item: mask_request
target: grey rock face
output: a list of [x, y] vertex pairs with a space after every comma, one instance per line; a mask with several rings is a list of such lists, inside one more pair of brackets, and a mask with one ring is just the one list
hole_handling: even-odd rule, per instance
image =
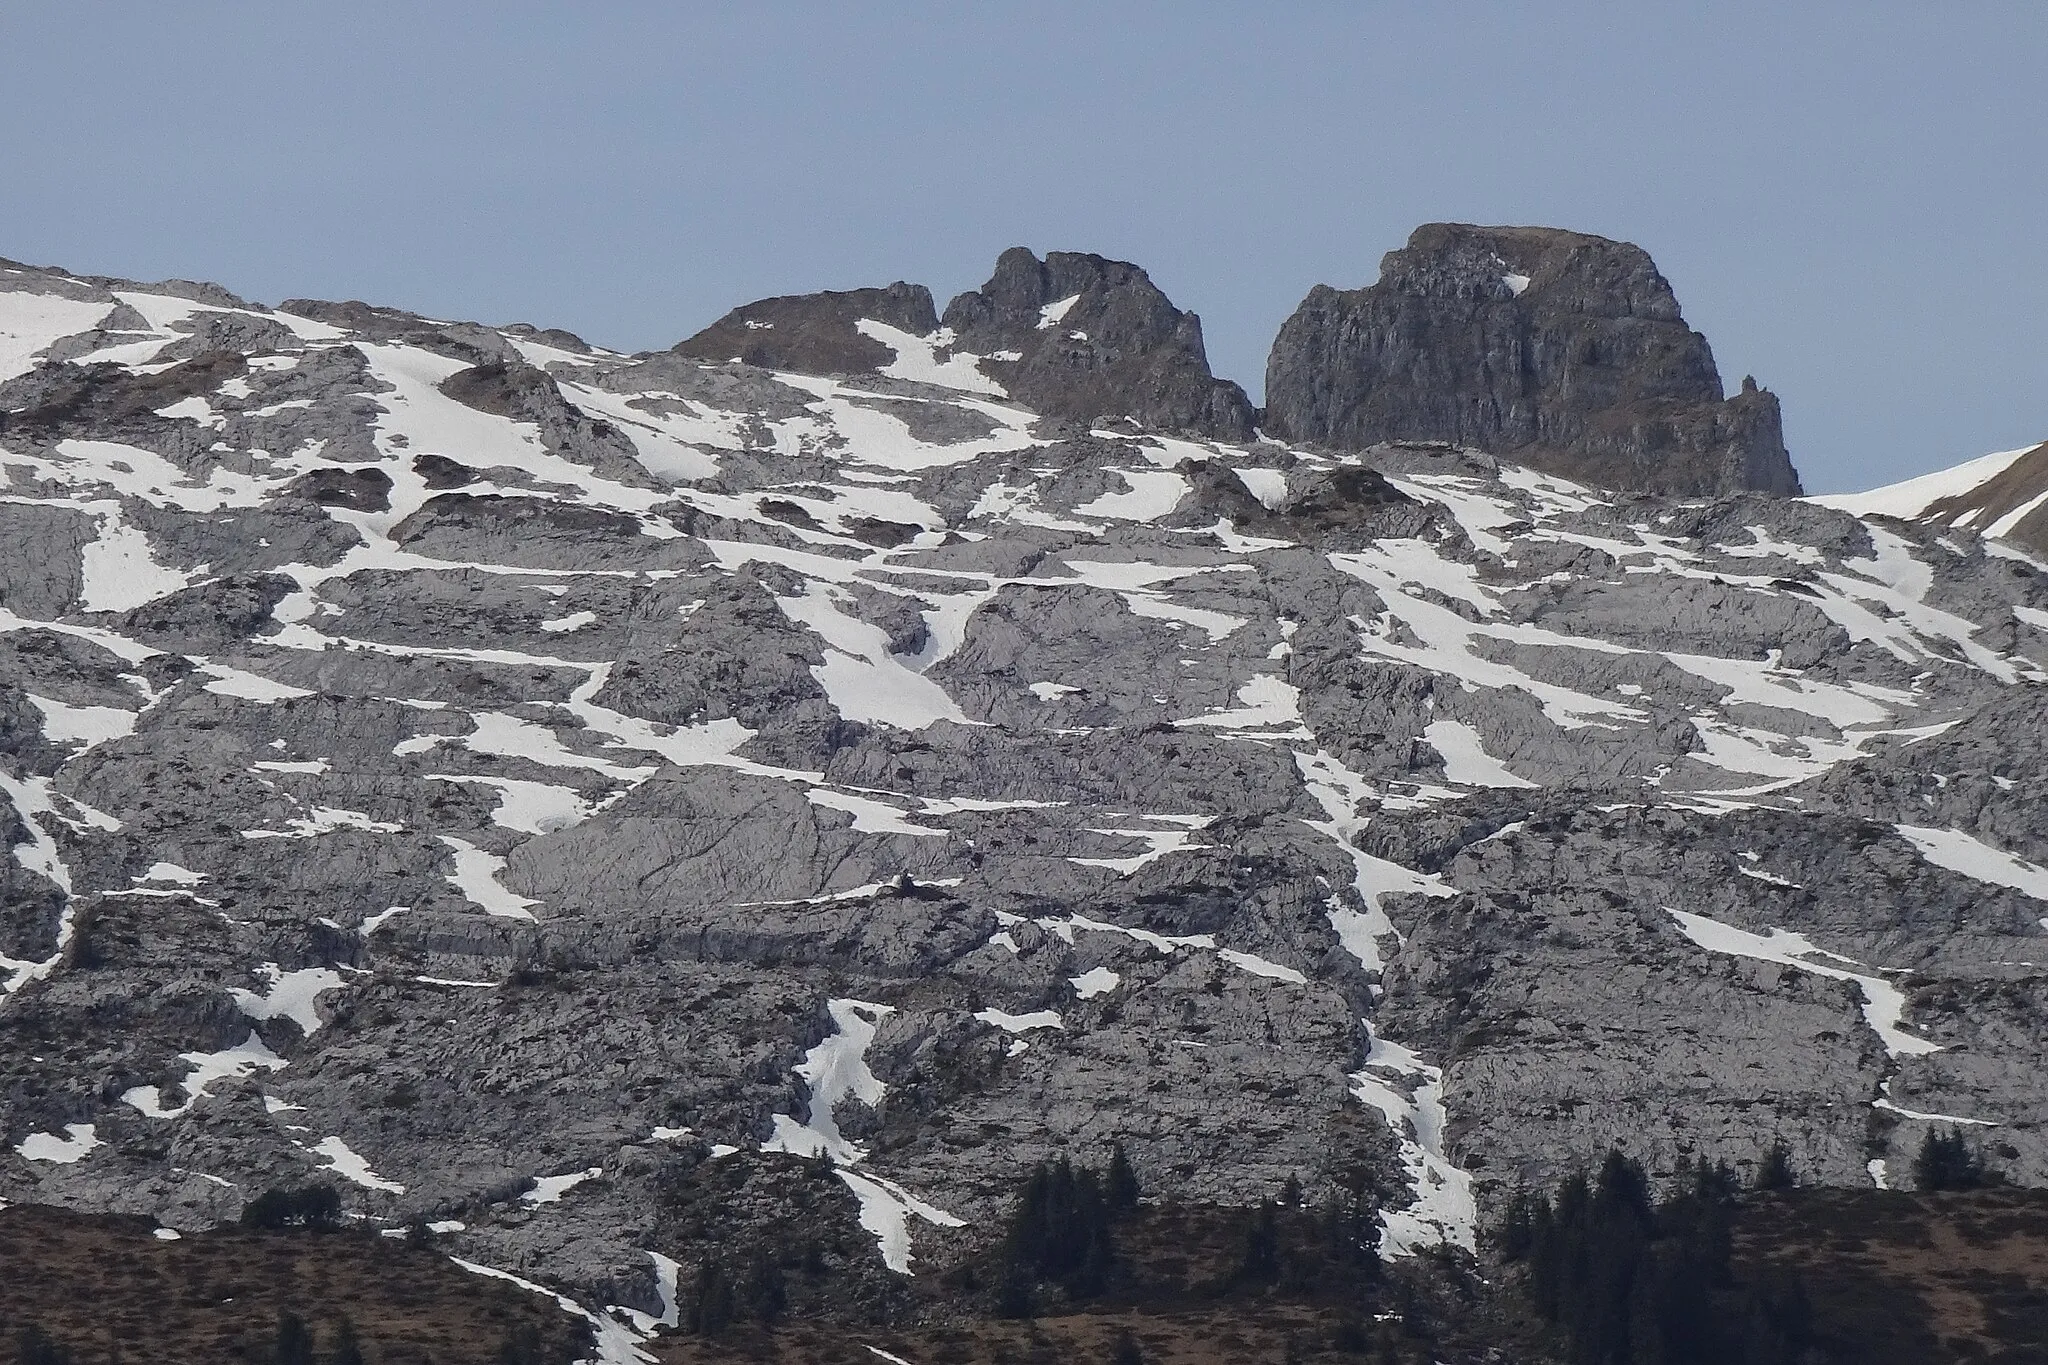
[[1645, 252], [1630, 244], [1553, 229], [1432, 224], [1416, 229], [1405, 248], [1386, 255], [1378, 283], [1352, 292], [1317, 286], [1282, 328], [1268, 361], [1265, 427], [1273, 436], [1354, 451], [1387, 441], [1441, 441], [1480, 449], [1599, 486], [1695, 496], [1750, 490], [1795, 495], [1799, 484], [1784, 447], [1777, 399], [1746, 379], [1739, 395], [1726, 400], [1706, 338], [1686, 327], [1671, 289]]
[[[259, 310], [212, 293], [0, 272], [0, 1011], [0, 1198], [129, 1211], [190, 1228], [231, 1217], [265, 1187], [330, 1178], [372, 1224], [442, 1221], [451, 1251], [605, 1303], [661, 1308], [650, 1252], [682, 1261], [803, 1226], [862, 1294], [985, 1247], [1032, 1162], [1125, 1144], [1155, 1196], [1251, 1205], [1285, 1184], [1374, 1191], [1387, 1255], [1469, 1240], [1503, 1195], [1622, 1144], [1662, 1176], [1684, 1157], [1748, 1161], [1781, 1137], [1810, 1181], [1900, 1180], [1929, 1126], [1962, 1121], [2015, 1181], [2048, 1181], [2048, 968], [2048, 568], [1969, 527], [1905, 522], [1749, 492], [1696, 500], [1613, 495], [1461, 446], [1394, 441], [1342, 458], [1314, 445], [1203, 439], [1095, 417], [1111, 367], [1084, 368], [1065, 410], [1015, 401], [1057, 370], [1012, 361], [1006, 398], [915, 316], [840, 312], [839, 342], [892, 327], [888, 363], [833, 376], [574, 345], [533, 328], [444, 324], [362, 305]], [[989, 346], [1071, 297], [1055, 328], [1150, 303], [1111, 263], [1023, 257], [960, 318]], [[1182, 324], [1163, 312], [1133, 356], [1151, 365]]]
[[1003, 252], [988, 283], [949, 302], [942, 322], [955, 333], [959, 348], [986, 357], [981, 366], [1020, 400], [1038, 411], [1087, 423], [1103, 416], [1128, 416], [1152, 428], [1242, 440], [1250, 437], [1255, 413], [1240, 386], [1211, 376], [1197, 316], [1177, 309], [1137, 266], [1084, 253], [1052, 252], [1042, 260], [1021, 246]]
[[889, 286], [764, 299], [731, 310], [721, 319], [672, 348], [673, 355], [706, 362], [737, 362], [762, 368], [821, 375], [869, 373], [890, 363], [896, 356], [891, 347], [858, 331], [859, 321], [875, 321], [918, 338], [938, 330], [932, 295], [924, 286], [898, 282]]

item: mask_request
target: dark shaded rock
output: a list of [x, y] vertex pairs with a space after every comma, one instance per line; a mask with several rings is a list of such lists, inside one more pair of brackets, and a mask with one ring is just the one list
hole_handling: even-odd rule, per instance
[[357, 468], [323, 468], [312, 471], [293, 482], [289, 491], [323, 505], [345, 507], [355, 511], [375, 512], [389, 510], [389, 494], [393, 484], [389, 475], [375, 467]]
[[924, 529], [920, 526], [868, 517], [851, 518], [844, 523], [848, 533], [864, 543], [884, 549], [892, 549], [910, 542]]
[[287, 299], [278, 305], [277, 311], [347, 329], [375, 340], [393, 339], [428, 326], [427, 320], [417, 314], [397, 309], [372, 305], [358, 300], [334, 301], [307, 299]]
[[[156, 643], [194, 652], [209, 652], [233, 641], [251, 636], [269, 622], [276, 605], [297, 588], [295, 581], [284, 574], [233, 574], [169, 593], [127, 613], [122, 619], [122, 629]], [[350, 477], [376, 471], [318, 471]]]
[[434, 453], [424, 453], [414, 457], [413, 466], [429, 489], [440, 491], [463, 487], [478, 481], [481, 476], [468, 466], [442, 455]]
[[526, 323], [513, 323], [501, 329], [505, 333], [524, 337], [558, 349], [582, 355], [592, 354], [592, 348], [579, 336], [572, 332], [557, 328], [542, 328]]
[[927, 336], [939, 327], [929, 289], [899, 281], [886, 287], [769, 298], [743, 305], [672, 348], [672, 354], [713, 363], [739, 362], [763, 368], [824, 375], [872, 372], [895, 361], [894, 349], [858, 331], [857, 323], [868, 319], [916, 336]]
[[1105, 415], [1129, 416], [1153, 427], [1241, 440], [1251, 436], [1256, 412], [1238, 384], [1214, 378], [1208, 366], [1199, 317], [1177, 309], [1138, 266], [1084, 253], [1051, 252], [1043, 261], [1021, 246], [1003, 253], [990, 280], [979, 290], [959, 295], [948, 306], [943, 321], [967, 352], [1016, 358], [984, 360], [983, 369], [1023, 402], [1042, 413], [1086, 422]]
[[166, 428], [179, 420], [158, 416], [158, 410], [190, 397], [213, 393], [226, 381], [247, 373], [247, 357], [234, 352], [213, 352], [187, 360], [156, 373], [138, 374], [116, 364], [49, 364], [0, 386], [0, 433], [48, 437], [85, 432], [101, 435], [110, 428], [125, 432], [141, 428]]
[[603, 509], [559, 502], [550, 499], [483, 494], [448, 493], [435, 497], [393, 529], [392, 538], [400, 545], [410, 547], [433, 532], [457, 529], [522, 536], [550, 536], [580, 538], [638, 538], [641, 524], [631, 516]]
[[1386, 255], [1378, 284], [1349, 292], [1318, 285], [1281, 329], [1268, 361], [1266, 429], [1283, 438], [1354, 450], [1389, 441], [1446, 441], [1485, 450], [1589, 483], [1691, 496], [1750, 490], [1793, 496], [1801, 490], [1783, 443], [1777, 398], [1746, 380], [1738, 396], [1726, 400], [1707, 339], [1685, 326], [1674, 294], [1646, 252], [1630, 244], [1554, 229], [1433, 224], [1418, 228], [1405, 248]]

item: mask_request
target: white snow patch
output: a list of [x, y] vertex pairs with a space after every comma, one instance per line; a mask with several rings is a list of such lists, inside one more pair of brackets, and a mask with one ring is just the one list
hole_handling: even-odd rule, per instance
[[874, 1037], [878, 1020], [894, 1012], [894, 1007], [851, 999], [832, 999], [826, 1004], [836, 1031], [807, 1052], [794, 1072], [808, 1083], [810, 1119], [802, 1124], [786, 1114], [773, 1115], [774, 1132], [762, 1149], [810, 1157], [823, 1152], [839, 1163], [857, 1162], [865, 1153], [839, 1133], [834, 1114], [837, 1104], [850, 1097], [872, 1106], [879, 1103], [886, 1087], [867, 1066], [864, 1053]]
[[1066, 315], [1078, 301], [1081, 295], [1076, 293], [1043, 306], [1040, 310], [1037, 330], [1050, 330], [1063, 320]]
[[762, 1146], [764, 1152], [784, 1152], [807, 1157], [824, 1154], [840, 1167], [836, 1173], [859, 1200], [861, 1225], [876, 1237], [886, 1265], [897, 1273], [910, 1274], [908, 1219], [912, 1214], [935, 1226], [962, 1227], [962, 1220], [913, 1196], [892, 1181], [846, 1169], [862, 1160], [866, 1151], [840, 1134], [834, 1114], [837, 1105], [850, 1097], [872, 1106], [879, 1103], [886, 1088], [865, 1062], [865, 1052], [875, 1035], [877, 1022], [895, 1011], [891, 1006], [851, 999], [831, 999], [826, 1003], [836, 1031], [807, 1052], [794, 1071], [808, 1083], [810, 1119], [802, 1124], [787, 1114], [773, 1115], [774, 1133]]
[[205, 879], [204, 875], [174, 863], [158, 861], [143, 873], [134, 876], [131, 880], [137, 883], [161, 882], [185, 886], [197, 885]]
[[314, 695], [310, 690], [274, 681], [258, 675], [217, 663], [206, 663], [197, 670], [211, 678], [203, 687], [208, 692], [263, 704]]
[[935, 352], [951, 341], [951, 334], [945, 330], [928, 337], [919, 337], [871, 319], [861, 319], [854, 324], [858, 332], [891, 348], [896, 353], [893, 362], [881, 368], [881, 373], [889, 377], [1003, 398], [1008, 396], [1002, 386], [981, 371], [978, 365], [980, 357], [962, 352], [952, 353], [942, 362]]
[[851, 602], [850, 595], [836, 585], [812, 582], [803, 597], [776, 598], [786, 616], [816, 632], [825, 641], [825, 661], [811, 670], [837, 711], [848, 720], [883, 723], [908, 732], [923, 729], [942, 720], [964, 725], [972, 723], [941, 686], [911, 669], [889, 651], [887, 634], [878, 627], [840, 611], [840, 604]]
[[1923, 859], [1935, 865], [1985, 883], [2011, 888], [2037, 900], [2048, 901], [2048, 870], [1957, 831], [1899, 825], [1894, 828], [1918, 849]]
[[537, 1178], [533, 1187], [519, 1197], [529, 1205], [553, 1204], [560, 1201], [566, 1193], [584, 1182], [601, 1177], [603, 1173], [602, 1167], [595, 1166], [577, 1171]]
[[972, 1017], [1012, 1035], [1040, 1028], [1064, 1029], [1064, 1024], [1058, 1012], [1053, 1010], [1043, 1010], [1022, 1014], [1014, 1014], [991, 1007], [978, 1012]]
[[1667, 908], [1688, 938], [1708, 950], [1786, 966], [1815, 975], [1857, 983], [1862, 994], [1862, 1014], [1892, 1056], [1923, 1055], [1941, 1050], [1940, 1045], [1906, 1033], [1901, 1025], [1906, 1000], [1898, 988], [1882, 978], [1807, 960], [1815, 955], [1853, 961], [1817, 948], [1803, 934], [1775, 928], [1761, 936], [1702, 916]]
[[874, 798], [817, 787], [809, 787], [805, 794], [810, 804], [823, 808], [837, 810], [851, 814], [854, 818], [851, 828], [856, 832], [865, 833], [944, 837], [948, 832], [941, 828], [918, 824], [908, 819], [904, 811], [888, 803]]
[[1122, 479], [1128, 486], [1126, 491], [1104, 493], [1087, 503], [1073, 508], [1075, 515], [1150, 523], [1172, 512], [1191, 489], [1186, 479], [1174, 472], [1159, 470], [1110, 469], [1105, 471]]
[[1272, 675], [1256, 674], [1240, 687], [1237, 694], [1238, 707], [1180, 720], [1175, 723], [1186, 728], [1195, 726], [1244, 731], [1265, 732], [1284, 727], [1286, 735], [1266, 737], [1309, 739], [1313, 737], [1302, 724], [1299, 690], [1283, 679]]
[[1259, 502], [1270, 510], [1277, 510], [1286, 500], [1288, 493], [1286, 477], [1283, 471], [1258, 467], [1239, 467], [1233, 471], [1241, 483]]
[[553, 1299], [563, 1310], [589, 1322], [595, 1330], [598, 1365], [656, 1365], [655, 1357], [639, 1347], [645, 1336], [609, 1315], [593, 1312], [566, 1295], [556, 1292], [509, 1272], [451, 1256], [450, 1261], [469, 1272], [510, 1283], [531, 1293]]
[[127, 736], [134, 731], [138, 718], [136, 711], [113, 707], [71, 705], [28, 692], [26, 697], [44, 714], [43, 733], [52, 743], [75, 744], [88, 748]]
[[1307, 978], [1298, 970], [1243, 951], [1224, 948], [1217, 948], [1218, 955], [1235, 967], [1253, 975], [1298, 985], [1306, 983]]
[[231, 990], [239, 1008], [246, 1016], [259, 1021], [282, 1017], [293, 1020], [308, 1037], [323, 1025], [316, 1007], [318, 996], [326, 991], [340, 988], [345, 984], [341, 974], [330, 968], [310, 968], [286, 972], [273, 962], [265, 962], [255, 970], [266, 981], [266, 989], [260, 994], [239, 987]]
[[359, 1186], [392, 1194], [402, 1194], [405, 1188], [402, 1184], [383, 1178], [372, 1170], [365, 1158], [356, 1153], [338, 1136], [328, 1136], [310, 1150], [328, 1158], [328, 1166], [322, 1167]]
[[1069, 978], [1079, 999], [1087, 999], [1113, 991], [1121, 984], [1120, 974], [1107, 967], [1098, 966], [1078, 976]]
[[187, 586], [190, 580], [184, 572], [156, 563], [147, 534], [126, 521], [117, 507], [98, 514], [99, 536], [81, 549], [80, 605], [87, 611], [126, 611]]
[[366, 938], [395, 917], [410, 911], [410, 906], [394, 906], [364, 918], [358, 927], [359, 934]]
[[858, 1198], [860, 1224], [876, 1237], [885, 1265], [894, 1272], [909, 1276], [911, 1256], [908, 1219], [911, 1214], [935, 1226], [951, 1228], [965, 1226], [964, 1220], [910, 1194], [894, 1182], [841, 1167], [835, 1173]]
[[286, 1066], [285, 1060], [276, 1055], [253, 1030], [239, 1046], [213, 1053], [185, 1053], [180, 1056], [192, 1069], [177, 1086], [184, 1098], [174, 1109], [164, 1109], [159, 1086], [132, 1087], [121, 1096], [122, 1101], [147, 1117], [165, 1119], [181, 1117], [206, 1093], [210, 1085], [219, 1080], [247, 1078], [259, 1070], [274, 1070]]
[[1436, 719], [1424, 728], [1424, 738], [1441, 756], [1447, 780], [1465, 786], [1506, 789], [1533, 788], [1538, 785], [1515, 774], [1499, 761], [1486, 753], [1480, 736], [1473, 727], [1453, 720]]
[[1352, 860], [1355, 871], [1353, 887], [1366, 907], [1363, 911], [1352, 910], [1333, 899], [1327, 914], [1343, 945], [1369, 970], [1380, 971], [1384, 965], [1377, 940], [1398, 933], [1378, 902], [1383, 895], [1416, 893], [1447, 898], [1457, 893], [1434, 874], [1424, 875], [1364, 852], [1355, 845], [1368, 820], [1358, 814], [1358, 805], [1375, 795], [1367, 782], [1327, 752], [1296, 753], [1295, 760], [1308, 792], [1324, 810], [1327, 819], [1303, 822], [1338, 843]]
[[1473, 1251], [1477, 1216], [1470, 1175], [1456, 1167], [1443, 1151], [1445, 1118], [1442, 1069], [1423, 1063], [1412, 1051], [1372, 1034], [1367, 1024], [1370, 1046], [1363, 1068], [1351, 1075], [1353, 1097], [1379, 1110], [1401, 1143], [1401, 1156], [1414, 1198], [1410, 1208], [1383, 1210], [1380, 1252], [1383, 1257], [1406, 1257], [1423, 1248], [1449, 1243]]
[[308, 815], [292, 819], [283, 830], [241, 830], [242, 837], [253, 840], [281, 838], [310, 838], [344, 829], [350, 829], [376, 833], [395, 833], [403, 831], [404, 826], [394, 822], [378, 821], [364, 813], [342, 808], [313, 806]]
[[14, 1148], [26, 1160], [57, 1164], [73, 1164], [81, 1160], [91, 1151], [105, 1144], [96, 1137], [96, 1125], [88, 1123], [66, 1124], [67, 1136], [38, 1132], [29, 1135]]
[[2037, 447], [2028, 447], [1990, 454], [1921, 476], [1859, 493], [1816, 496], [1805, 500], [1859, 516], [1881, 515], [1910, 520], [1921, 516], [1934, 502], [1970, 493]]
[[1080, 865], [1104, 868], [1126, 878], [1154, 861], [1176, 852], [1204, 847], [1193, 842], [1194, 833], [1211, 822], [1209, 817], [1178, 817], [1153, 815], [1140, 818], [1173, 825], [1170, 829], [1090, 828], [1090, 833], [1145, 841], [1148, 846], [1145, 852], [1125, 858], [1069, 857], [1067, 861]]
[[536, 919], [530, 908], [540, 903], [536, 900], [518, 895], [504, 888], [497, 878], [507, 864], [504, 858], [487, 852], [459, 838], [443, 835], [438, 838], [455, 853], [455, 871], [444, 878], [489, 916], [528, 920]]
[[578, 792], [569, 787], [529, 780], [467, 774], [428, 774], [428, 780], [468, 783], [495, 788], [501, 793], [491, 821], [499, 827], [534, 834], [556, 833], [580, 823], [590, 815], [589, 806]]
[[115, 305], [104, 301], [75, 300], [52, 294], [10, 290], [0, 292], [0, 383], [34, 369], [37, 355], [58, 339], [93, 329], [111, 313]]
[[580, 610], [558, 618], [544, 620], [539, 624], [542, 631], [552, 633], [563, 633], [577, 631], [595, 623], [598, 618], [596, 612], [589, 610]]

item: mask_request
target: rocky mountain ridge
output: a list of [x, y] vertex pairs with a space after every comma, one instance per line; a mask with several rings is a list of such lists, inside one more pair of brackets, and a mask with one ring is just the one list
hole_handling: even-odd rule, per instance
[[[1197, 361], [1200, 333], [1111, 262], [1006, 260], [938, 329], [916, 287], [750, 305], [672, 351], [626, 357], [558, 332], [449, 323], [357, 304], [250, 305], [212, 286], [138, 285], [0, 265], [0, 818], [13, 854], [0, 875], [0, 1199], [145, 1214], [176, 1230], [228, 1219], [265, 1187], [334, 1178], [364, 1219], [429, 1222], [462, 1260], [563, 1288], [598, 1317], [611, 1359], [676, 1312], [677, 1267], [784, 1226], [815, 1173], [835, 1196], [803, 1216], [840, 1237], [843, 1274], [873, 1297], [987, 1244], [1021, 1170], [1121, 1140], [1156, 1198], [1247, 1205], [1299, 1182], [1371, 1195], [1386, 1256], [1464, 1245], [1503, 1195], [1618, 1143], [1665, 1173], [1682, 1157], [1745, 1162], [1784, 1139], [1811, 1182], [1887, 1183], [1931, 1123], [1964, 1125], [2020, 1183], [2048, 1179], [2038, 1052], [2047, 1017], [2047, 567], [1999, 537], [1743, 491], [1701, 500], [1607, 492], [1446, 443], [1381, 443], [1360, 451], [1188, 433], [1237, 411]], [[1044, 398], [1070, 349], [1019, 331], [1065, 301], [1050, 327], [1127, 338], [1083, 356], [1070, 405]]]
[[1646, 252], [1631, 244], [1555, 229], [1433, 224], [1418, 228], [1404, 248], [1387, 254], [1377, 284], [1349, 292], [1318, 285], [1281, 329], [1267, 367], [1265, 428], [1274, 436], [1355, 451], [1388, 441], [1434, 440], [1475, 447], [1588, 484], [1705, 497], [1747, 490], [1790, 496], [1801, 490], [1783, 441], [1778, 400], [1749, 379], [1728, 399], [1705, 337], [1685, 326], [1674, 294]]

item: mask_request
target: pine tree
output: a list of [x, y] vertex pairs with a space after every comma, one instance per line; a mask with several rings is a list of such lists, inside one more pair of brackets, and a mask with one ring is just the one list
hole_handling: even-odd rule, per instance
[[734, 1315], [734, 1296], [731, 1282], [720, 1265], [707, 1259], [700, 1267], [696, 1285], [696, 1291], [688, 1321], [689, 1330], [699, 1335], [719, 1336], [730, 1323]]
[[71, 1365], [72, 1357], [69, 1351], [57, 1343], [38, 1325], [31, 1324], [22, 1328], [17, 1340], [17, 1358], [21, 1365]]
[[1782, 1139], [1774, 1142], [1767, 1150], [1758, 1168], [1755, 1179], [1756, 1189], [1773, 1191], [1793, 1188], [1797, 1182], [1790, 1158], [1790, 1149]]
[[1952, 1127], [1942, 1133], [1929, 1130], [1914, 1161], [1914, 1179], [1917, 1188], [1924, 1191], [1965, 1190], [1977, 1188], [1988, 1182], [1984, 1161], [1969, 1145], [1959, 1129]]
[[328, 1355], [328, 1365], [364, 1365], [364, 1357], [361, 1350], [355, 1326], [351, 1318], [344, 1316], [340, 1320], [336, 1330], [334, 1342]]
[[1260, 1206], [1247, 1226], [1238, 1262], [1231, 1277], [1233, 1283], [1261, 1285], [1273, 1282], [1279, 1275], [1279, 1237], [1274, 1206], [1270, 1201]]
[[757, 1246], [750, 1256], [743, 1273], [738, 1296], [748, 1315], [764, 1326], [771, 1325], [780, 1317], [787, 1304], [786, 1286], [781, 1269], [774, 1257]]
[[499, 1349], [499, 1365], [544, 1365], [545, 1353], [539, 1328], [530, 1323], [521, 1323], [509, 1330]]
[[302, 1317], [288, 1309], [279, 1312], [272, 1356], [273, 1365], [314, 1365], [314, 1335]]
[[1122, 1144], [1118, 1142], [1113, 1147], [1105, 1182], [1105, 1193], [1110, 1209], [1120, 1212], [1135, 1208], [1140, 1200], [1140, 1189], [1136, 1176]]

